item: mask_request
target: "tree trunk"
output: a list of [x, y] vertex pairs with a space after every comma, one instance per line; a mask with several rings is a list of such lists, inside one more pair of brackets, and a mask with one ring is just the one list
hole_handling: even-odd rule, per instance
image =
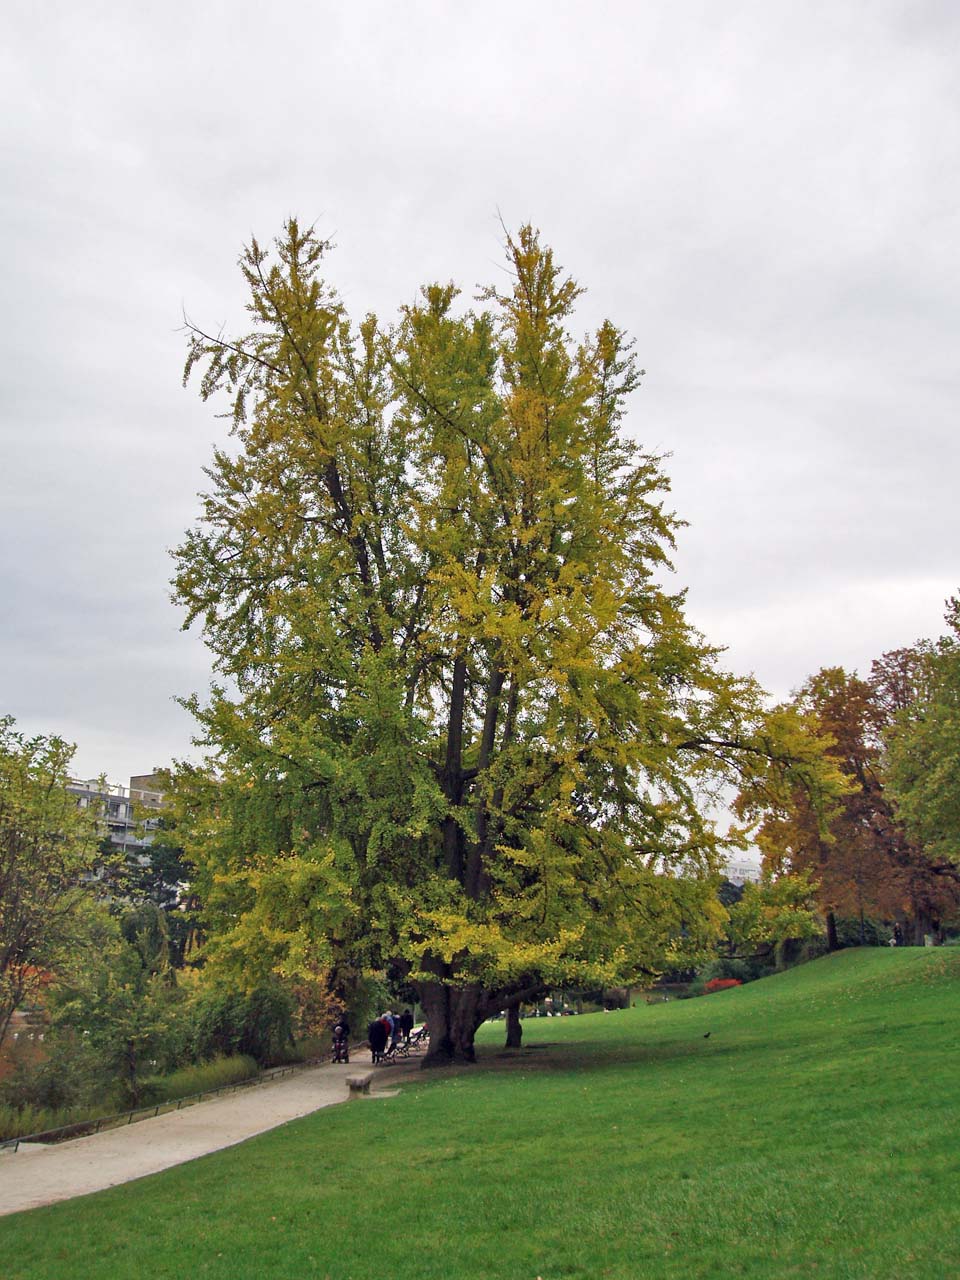
[[475, 1059], [474, 1039], [476, 1031], [483, 1020], [481, 988], [474, 984], [464, 987], [452, 987], [438, 982], [421, 984], [420, 1001], [425, 1011], [429, 1034], [429, 1048], [421, 1066], [425, 1068], [460, 1063], [473, 1063]]
[[519, 1014], [519, 1005], [513, 1004], [507, 1006], [506, 1015], [506, 1036], [505, 1049], [517, 1049], [521, 1047], [523, 1027]]
[[14, 1014], [15, 1008], [13, 1001], [3, 1003], [0, 1007], [0, 1048], [2, 1046]]
[[832, 911], [827, 913], [826, 919], [827, 929], [828, 951], [834, 952], [840, 949], [839, 939], [837, 933], [836, 918]]
[[128, 1086], [133, 1107], [136, 1107], [139, 1101], [139, 1087], [137, 1075], [137, 1069], [138, 1065], [136, 1048], [133, 1040], [128, 1040], [126, 1046], [126, 1061], [128, 1080]]

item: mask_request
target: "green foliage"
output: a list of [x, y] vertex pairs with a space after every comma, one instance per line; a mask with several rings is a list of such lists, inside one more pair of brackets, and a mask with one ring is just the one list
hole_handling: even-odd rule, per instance
[[[0, 1104], [15, 1112], [34, 1110], [60, 1114], [93, 1107], [97, 1102], [105, 1103], [113, 1091], [113, 1084], [101, 1056], [87, 1038], [74, 1028], [53, 1028], [45, 1031], [44, 1054], [39, 1060], [27, 1059], [20, 1055], [14, 1055], [14, 1069], [0, 1084]], [[20, 1132], [30, 1132], [30, 1128], [21, 1128]]]
[[14, 1009], [34, 998], [77, 943], [77, 926], [88, 893], [83, 883], [100, 861], [95, 814], [78, 810], [76, 799], [65, 790], [74, 748], [57, 737], [26, 738], [15, 730], [13, 718], [0, 717], [0, 1041], [2, 1045]]
[[182, 1067], [165, 1075], [144, 1077], [141, 1087], [141, 1105], [152, 1105], [188, 1097], [257, 1077], [259, 1066], [251, 1055], [232, 1055]]
[[183, 1049], [185, 996], [171, 981], [166, 962], [162, 915], [156, 908], [140, 909], [118, 920], [102, 909], [88, 913], [88, 947], [71, 954], [49, 996], [54, 1027], [69, 1028], [82, 1035], [101, 1059], [110, 1079], [125, 1092], [125, 1104], [135, 1106], [139, 1103], [141, 1076], [147, 1068], [170, 1067]]
[[[103, 1059], [84, 1041], [81, 1055], [62, 1033], [50, 1042], [51, 1057], [37, 1065], [21, 1068], [0, 1085], [0, 1141], [121, 1114], [131, 1103], [130, 1096], [104, 1073]], [[139, 1081], [137, 1106], [148, 1107], [190, 1097], [257, 1077], [259, 1067], [251, 1057], [238, 1055], [183, 1067], [164, 1075], [146, 1076]]]
[[937, 857], [952, 865], [960, 865], [960, 599], [954, 598], [948, 602], [947, 622], [953, 632], [927, 655], [923, 687], [915, 701], [901, 710], [888, 739], [889, 788], [896, 802], [898, 815], [912, 836]]
[[820, 958], [830, 950], [827, 938], [822, 933], [805, 939], [783, 938], [776, 944], [772, 958], [774, 970], [779, 971], [805, 964]]
[[743, 983], [752, 981], [759, 977], [764, 975], [766, 969], [755, 962], [731, 957], [718, 957], [700, 971], [699, 978], [705, 983], [714, 979], [735, 979]]
[[717, 893], [718, 899], [725, 908], [729, 909], [731, 906], [740, 901], [743, 893], [743, 885], [735, 883], [727, 879], [723, 879], [720, 884]]
[[786, 713], [767, 719], [757, 685], [723, 672], [716, 651], [686, 622], [682, 596], [662, 589], [677, 528], [659, 458], [641, 451], [623, 430], [628, 401], [642, 379], [629, 339], [609, 321], [584, 338], [572, 333], [578, 289], [529, 225], [507, 241], [508, 286], [482, 291], [483, 310], [464, 308], [453, 285], [429, 285], [388, 330], [370, 316], [356, 326], [319, 274], [329, 246], [290, 220], [272, 255], [254, 241], [241, 258], [254, 328], [237, 338], [191, 330], [187, 375], [198, 368], [202, 397], [227, 396], [235, 447], [215, 452], [200, 520], [177, 552], [176, 597], [201, 627], [223, 681], [206, 705], [188, 700], [212, 755], [207, 769], [181, 768], [175, 783], [178, 839], [196, 870], [194, 886], [204, 904], [208, 962], [241, 986], [320, 970], [407, 968], [426, 1005], [435, 1053], [471, 1058], [474, 1028], [509, 996], [556, 986], [638, 982], [663, 966], [705, 958], [724, 923], [709, 877], [727, 840], [703, 816], [703, 800], [773, 756], [782, 776], [816, 783], [822, 764]]
[[292, 1018], [293, 1006], [291, 998], [280, 983], [274, 980], [248, 991], [233, 988], [220, 981], [208, 982], [200, 988], [191, 1008], [192, 1057], [201, 1061], [218, 1056], [247, 1055], [262, 1066], [286, 1060], [293, 1046]]
[[679, 998], [686, 999], [696, 998], [705, 995], [706, 979], [698, 977], [687, 985], [685, 991], [681, 992]]
[[729, 937], [734, 949], [749, 952], [790, 941], [816, 937], [823, 933], [815, 902], [816, 884], [809, 873], [774, 877], [767, 875], [760, 883], [746, 882], [741, 899], [729, 908]]
[[347, 1007], [350, 1024], [355, 1033], [362, 1036], [369, 1022], [393, 1005], [392, 994], [382, 976], [377, 974], [371, 974], [359, 980], [353, 985]]
[[157, 825], [150, 843], [127, 861], [118, 885], [118, 896], [135, 904], [152, 904], [162, 912], [164, 917], [169, 961], [176, 968], [182, 968], [194, 934], [195, 922], [191, 899], [183, 894], [191, 873], [184, 860], [183, 849], [171, 842], [164, 817], [156, 818], [156, 810], [143, 810]]
[[881, 920], [866, 916], [862, 918], [838, 917], [836, 921], [837, 938], [840, 946], [875, 946], [888, 945], [891, 935], [891, 928]]
[[120, 932], [123, 939], [135, 950], [142, 969], [150, 975], [166, 974], [169, 969], [169, 935], [166, 915], [159, 907], [149, 901], [123, 912], [120, 918]]
[[46, 1132], [88, 1118], [85, 1110], [76, 1107], [52, 1108], [26, 1103], [18, 1105], [10, 1104], [0, 1101], [0, 1141]]

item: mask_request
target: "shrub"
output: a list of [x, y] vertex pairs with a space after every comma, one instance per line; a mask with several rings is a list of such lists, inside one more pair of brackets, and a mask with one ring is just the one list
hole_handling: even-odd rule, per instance
[[[305, 1062], [322, 1057], [330, 1052], [332, 1041], [332, 1031], [319, 1035], [300, 1038], [286, 1056], [285, 1061], [292, 1063]], [[352, 1034], [351, 1043], [354, 1038]], [[355, 1037], [359, 1039], [359, 1034]]]
[[38, 1107], [29, 1104], [22, 1107], [15, 1107], [0, 1103], [0, 1141], [44, 1132], [80, 1120], [86, 1119], [90, 1114], [89, 1110], [73, 1109], [53, 1109]]
[[[153, 1106], [207, 1092], [255, 1077], [259, 1071], [256, 1063], [250, 1056], [238, 1055], [180, 1069], [167, 1075], [146, 1078], [141, 1081], [139, 1106]], [[40, 1133], [71, 1124], [102, 1118], [124, 1112], [129, 1101], [118, 1094], [103, 1092], [76, 1105], [61, 1107], [44, 1106], [21, 1100], [19, 1105], [0, 1102], [0, 1140]]]
[[270, 1065], [285, 1059], [293, 1048], [293, 1001], [278, 982], [260, 987], [249, 993], [223, 986], [211, 986], [200, 990], [193, 1009], [194, 1017], [192, 1055], [195, 1060], [208, 1060], [212, 1058], [247, 1054], [261, 1065]]
[[[35, 1060], [15, 1056], [13, 1072], [0, 1084], [0, 1104], [14, 1112], [28, 1111], [61, 1114], [93, 1106], [98, 1099], [111, 1095], [113, 1081], [107, 1064], [86, 1037], [71, 1028], [53, 1028], [47, 1030], [43, 1056]], [[66, 1122], [55, 1119], [49, 1127]]]
[[182, 1098], [240, 1082], [255, 1077], [259, 1071], [256, 1061], [248, 1055], [236, 1055], [228, 1057], [218, 1057], [208, 1062], [181, 1068], [167, 1075], [150, 1077], [143, 1080], [141, 1093], [143, 1105], [152, 1105]]
[[743, 985], [739, 979], [733, 978], [714, 978], [704, 984], [704, 993], [707, 994], [736, 987]]
[[841, 947], [872, 946], [886, 945], [890, 936], [890, 931], [881, 920], [867, 917], [861, 922], [860, 917], [836, 917], [837, 938]]
[[686, 991], [680, 993], [679, 998], [684, 999], [702, 996], [705, 992], [705, 985], [702, 979], [696, 979], [687, 986]]
[[246, 1007], [241, 1038], [238, 1047], [240, 1053], [249, 1055], [262, 1065], [272, 1065], [285, 1060], [294, 1046], [293, 1025], [293, 999], [278, 983], [256, 988], [246, 999]]
[[391, 996], [385, 981], [378, 975], [367, 975], [356, 979], [352, 986], [348, 1003], [348, 1014], [353, 1031], [359, 1038], [365, 1035], [367, 1025], [387, 1008], [391, 1007]]
[[719, 978], [728, 979], [736, 979], [742, 983], [749, 982], [770, 971], [760, 963], [732, 957], [719, 957], [714, 960], [700, 972], [700, 977], [706, 982]]
[[784, 939], [777, 943], [774, 954], [774, 968], [780, 971], [806, 963], [828, 952], [827, 940], [825, 936], [803, 939]]

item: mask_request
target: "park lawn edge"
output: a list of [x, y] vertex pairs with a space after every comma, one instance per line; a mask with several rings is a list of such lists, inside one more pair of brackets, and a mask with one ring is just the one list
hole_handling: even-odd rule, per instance
[[478, 1068], [421, 1075], [402, 1084], [399, 1096], [325, 1110], [222, 1152], [97, 1195], [0, 1220], [0, 1275], [9, 1280], [68, 1274], [79, 1280], [146, 1272], [156, 1276], [308, 1276], [421, 1278], [706, 1276], [947, 1276], [960, 1250], [959, 1086], [954, 1079], [960, 1008], [960, 949], [878, 949], [841, 953], [748, 986], [693, 1000], [578, 1018], [527, 1020], [522, 1054], [501, 1057], [496, 1023], [484, 1029]]

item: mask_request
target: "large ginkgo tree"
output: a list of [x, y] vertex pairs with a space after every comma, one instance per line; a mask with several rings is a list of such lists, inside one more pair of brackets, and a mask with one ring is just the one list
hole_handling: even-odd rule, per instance
[[253, 242], [241, 257], [253, 326], [239, 337], [189, 327], [188, 375], [199, 370], [202, 397], [227, 397], [234, 439], [214, 455], [199, 521], [177, 552], [176, 597], [200, 625], [222, 679], [208, 700], [190, 699], [209, 753], [203, 766], [179, 769], [178, 824], [204, 908], [210, 961], [247, 975], [361, 972], [391, 965], [416, 985], [430, 1024], [430, 1062], [473, 1058], [474, 1031], [488, 1014], [554, 984], [634, 982], [709, 947], [724, 922], [711, 878], [723, 841], [703, 815], [704, 800], [762, 760], [818, 786], [818, 755], [784, 715], [769, 723], [756, 685], [722, 672], [715, 651], [685, 621], [682, 595], [667, 589], [675, 529], [659, 459], [640, 450], [623, 428], [626, 406], [642, 375], [624, 333], [609, 322], [584, 338], [571, 332], [578, 290], [530, 226], [507, 240], [507, 287], [485, 290], [471, 309], [452, 285], [431, 285], [386, 328], [371, 315], [355, 325], [319, 273], [329, 246], [292, 220], [270, 251]]

